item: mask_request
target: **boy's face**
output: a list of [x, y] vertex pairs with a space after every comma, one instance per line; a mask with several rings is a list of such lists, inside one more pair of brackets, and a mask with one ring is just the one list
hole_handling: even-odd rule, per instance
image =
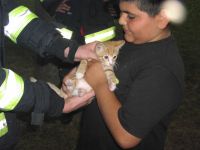
[[164, 27], [160, 25], [160, 22], [159, 15], [158, 15], [154, 17], [149, 16], [147, 13], [140, 10], [138, 8], [133, 2], [120, 2], [120, 8], [121, 14], [119, 20], [119, 25], [120, 23], [123, 27], [124, 31], [124, 36], [127, 42], [130, 42], [136, 44], [140, 44], [155, 41], [159, 40], [163, 38], [163, 30], [166, 26]]

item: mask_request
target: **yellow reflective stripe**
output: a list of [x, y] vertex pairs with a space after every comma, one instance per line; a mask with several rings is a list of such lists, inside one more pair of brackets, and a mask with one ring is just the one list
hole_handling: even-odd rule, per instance
[[12, 71], [7, 69], [3, 69], [6, 71], [6, 78], [0, 87], [0, 110], [4, 110], [6, 111], [13, 110], [20, 100], [24, 92], [24, 82], [22, 78], [18, 75]]
[[1, 137], [7, 133], [8, 131], [8, 129], [6, 119], [4, 113], [0, 113], [0, 137]]
[[58, 29], [60, 28], [56, 28], [56, 30], [60, 32], [60, 34], [64, 37], [62, 38], [71, 39], [73, 32], [71, 30], [64, 28]]
[[89, 43], [94, 41], [98, 41], [103, 42], [111, 39], [115, 37], [115, 27], [114, 26], [107, 29], [94, 33], [90, 34], [85, 36], [85, 43]]
[[16, 43], [16, 40], [19, 35], [21, 32], [26, 26], [29, 22], [35, 18], [36, 18], [38, 17], [27, 8], [24, 6], [20, 6], [16, 8], [9, 13], [9, 23], [6, 27], [5, 25], [5, 33], [12, 41]]

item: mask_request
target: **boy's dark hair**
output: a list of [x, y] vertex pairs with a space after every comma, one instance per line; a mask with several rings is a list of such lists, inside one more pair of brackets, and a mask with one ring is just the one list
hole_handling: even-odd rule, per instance
[[157, 15], [160, 11], [160, 9], [162, 2], [166, 1], [164, 0], [120, 0], [120, 2], [128, 2], [135, 3], [136, 5], [140, 10], [145, 12], [151, 16], [153, 16]]

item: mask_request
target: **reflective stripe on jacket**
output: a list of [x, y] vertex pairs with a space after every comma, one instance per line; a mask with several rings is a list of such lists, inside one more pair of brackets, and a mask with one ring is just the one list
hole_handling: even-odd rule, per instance
[[[9, 13], [9, 21], [8, 25], [5, 26], [5, 30], [4, 31], [6, 36], [7, 36], [15, 43], [17, 43], [17, 39], [20, 34], [23, 30], [33, 19], [38, 18], [38, 16], [30, 11], [27, 7], [23, 6], [18, 6], [18, 7], [14, 9], [10, 12]], [[71, 39], [73, 32], [71, 30], [61, 27], [63, 28], [54, 28], [61, 34], [63, 38], [70, 39]]]
[[6, 77], [1, 86], [0, 87], [0, 110], [7, 111], [13, 110], [16, 106], [20, 100], [24, 92], [24, 82], [22, 78], [18, 75], [12, 71], [8, 69], [4, 69], [6, 73]]
[[9, 21], [8, 25], [5, 26], [5, 35], [7, 35], [12, 41], [16, 43], [16, 40], [19, 35], [24, 28], [25, 28], [27, 24], [33, 20], [33, 19], [38, 18], [35, 14], [30, 11], [27, 7], [23, 6], [20, 6], [14, 9], [10, 12], [9, 13]]
[[110, 40], [114, 38], [115, 36], [115, 28], [113, 25], [112, 27], [102, 30], [98, 32], [93, 33], [85, 36], [85, 43], [89, 43], [91, 42], [98, 41], [102, 42]]

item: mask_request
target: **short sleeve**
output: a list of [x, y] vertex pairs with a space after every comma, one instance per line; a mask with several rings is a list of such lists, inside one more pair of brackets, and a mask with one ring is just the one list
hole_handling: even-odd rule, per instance
[[153, 68], [144, 69], [138, 73], [135, 78], [131, 84], [131, 87], [128, 93], [127, 98], [118, 112], [119, 119], [121, 123], [125, 130], [126, 130], [131, 134], [140, 138], [144, 138], [152, 129], [156, 125], [166, 116], [175, 110], [180, 103], [182, 96], [181, 89], [178, 82], [174, 76], [165, 68], [160, 66], [152, 67]]

